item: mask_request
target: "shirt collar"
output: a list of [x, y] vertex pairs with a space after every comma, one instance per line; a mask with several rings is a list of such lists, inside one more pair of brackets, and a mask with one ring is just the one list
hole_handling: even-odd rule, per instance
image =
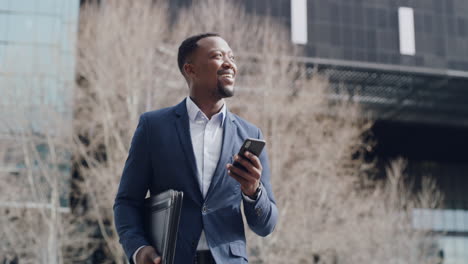
[[[187, 96], [186, 102], [186, 106], [188, 114], [190, 121], [194, 122], [197, 118], [199, 118], [203, 116], [206, 118], [206, 116], [193, 101], [190, 97], [191, 96]], [[219, 115], [221, 119], [221, 127], [224, 123], [224, 121], [226, 117], [227, 107], [226, 108], [226, 103], [224, 102], [223, 106], [219, 112], [216, 114], [212, 116], [216, 118]]]

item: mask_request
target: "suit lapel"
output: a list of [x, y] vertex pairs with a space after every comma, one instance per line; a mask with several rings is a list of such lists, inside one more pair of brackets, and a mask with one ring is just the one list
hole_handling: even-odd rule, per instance
[[197, 170], [190, 133], [189, 117], [188, 116], [185, 99], [180, 103], [176, 106], [175, 111], [177, 117], [175, 121], [176, 130], [184, 153], [188, 161], [193, 180], [195, 181], [194, 186], [196, 186], [195, 194], [198, 201], [202, 201], [203, 199], [199, 186], [200, 186], [198, 180], [197, 174]]
[[224, 174], [226, 164], [231, 161], [231, 157], [233, 153], [232, 151], [234, 143], [234, 138], [236, 134], [237, 127], [229, 111], [226, 111], [226, 117], [225, 121], [221, 154], [216, 167], [212, 180], [205, 199], [206, 200], [209, 198], [214, 189], [216, 185]]

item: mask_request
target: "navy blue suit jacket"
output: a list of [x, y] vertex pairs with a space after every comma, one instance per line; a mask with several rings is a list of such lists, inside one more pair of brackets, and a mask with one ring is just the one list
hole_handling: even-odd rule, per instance
[[[258, 128], [228, 111], [225, 120], [221, 155], [205, 200], [201, 193], [197, 177], [196, 163], [192, 147], [187, 109], [184, 101], [175, 106], [142, 114], [133, 138], [120, 183], [114, 206], [114, 214], [116, 227], [125, 252], [131, 262], [132, 255], [141, 245], [149, 245], [142, 227], [143, 203], [148, 189], [152, 195], [170, 189], [184, 191], [184, 199], [177, 240], [175, 263], [185, 264], [192, 263], [200, 236], [203, 228], [210, 249], [217, 263], [248, 263], [243, 221], [240, 208], [242, 200], [240, 184], [227, 174], [226, 164], [234, 162], [232, 157], [238, 152], [245, 138], [262, 138], [261, 132]], [[244, 202], [244, 211], [249, 226], [257, 235], [266, 236], [272, 232], [277, 222], [278, 213], [270, 182], [270, 172], [267, 153], [265, 149], [260, 156], [263, 169], [261, 180], [263, 187], [262, 195], [253, 203]]]

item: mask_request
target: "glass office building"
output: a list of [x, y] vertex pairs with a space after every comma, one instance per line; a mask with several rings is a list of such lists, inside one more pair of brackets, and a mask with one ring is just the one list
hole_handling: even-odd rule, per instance
[[[2, 146], [9, 146], [10, 152], [17, 146], [13, 136], [27, 131], [37, 136], [48, 134], [54, 136], [62, 136], [63, 131], [46, 131], [51, 129], [50, 123], [58, 118], [67, 121], [71, 130], [72, 110], [72, 93], [74, 84], [75, 58], [75, 46], [78, 23], [79, 1], [75, 0], [0, 0], [0, 119], [2, 123], [0, 127], [0, 139]], [[7, 175], [21, 175], [21, 171], [26, 165], [16, 161], [10, 162], [13, 158], [7, 153], [1, 169]], [[51, 207], [46, 204], [39, 204], [35, 201], [21, 198], [21, 203], [9, 200], [0, 202], [4, 206], [14, 206]], [[63, 181], [67, 182], [70, 175], [70, 164], [60, 164], [60, 170], [65, 175]], [[68, 193], [63, 191], [60, 195], [60, 207], [68, 207]], [[36, 146], [37, 152], [46, 157], [49, 151], [47, 145], [41, 144]]]
[[360, 94], [354, 96], [375, 119], [374, 134], [378, 143], [373, 154], [385, 165], [385, 161], [401, 156], [408, 160], [408, 174], [415, 178], [416, 182], [423, 176], [433, 176], [445, 198], [443, 208], [438, 210], [418, 209], [413, 214], [413, 227], [437, 232], [443, 235], [438, 244], [443, 264], [458, 264], [467, 263], [468, 257], [468, 177], [468, 136], [468, 1], [454, 0], [302, 0], [244, 0], [245, 7], [249, 12], [257, 14], [271, 14], [291, 30], [291, 41], [305, 49], [305, 56], [298, 59], [318, 71], [327, 75], [331, 83], [331, 97], [340, 101], [343, 88], [348, 91], [358, 90]]

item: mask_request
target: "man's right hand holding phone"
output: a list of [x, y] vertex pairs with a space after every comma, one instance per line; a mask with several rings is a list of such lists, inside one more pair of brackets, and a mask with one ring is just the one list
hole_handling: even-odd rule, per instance
[[234, 160], [242, 165], [245, 169], [240, 168], [231, 164], [227, 164], [228, 174], [240, 183], [242, 192], [249, 197], [255, 199], [256, 201], [256, 197], [254, 197], [260, 185], [260, 180], [262, 173], [262, 166], [260, 161], [258, 157], [251, 153], [246, 151], [243, 158], [241, 155], [235, 155]]

